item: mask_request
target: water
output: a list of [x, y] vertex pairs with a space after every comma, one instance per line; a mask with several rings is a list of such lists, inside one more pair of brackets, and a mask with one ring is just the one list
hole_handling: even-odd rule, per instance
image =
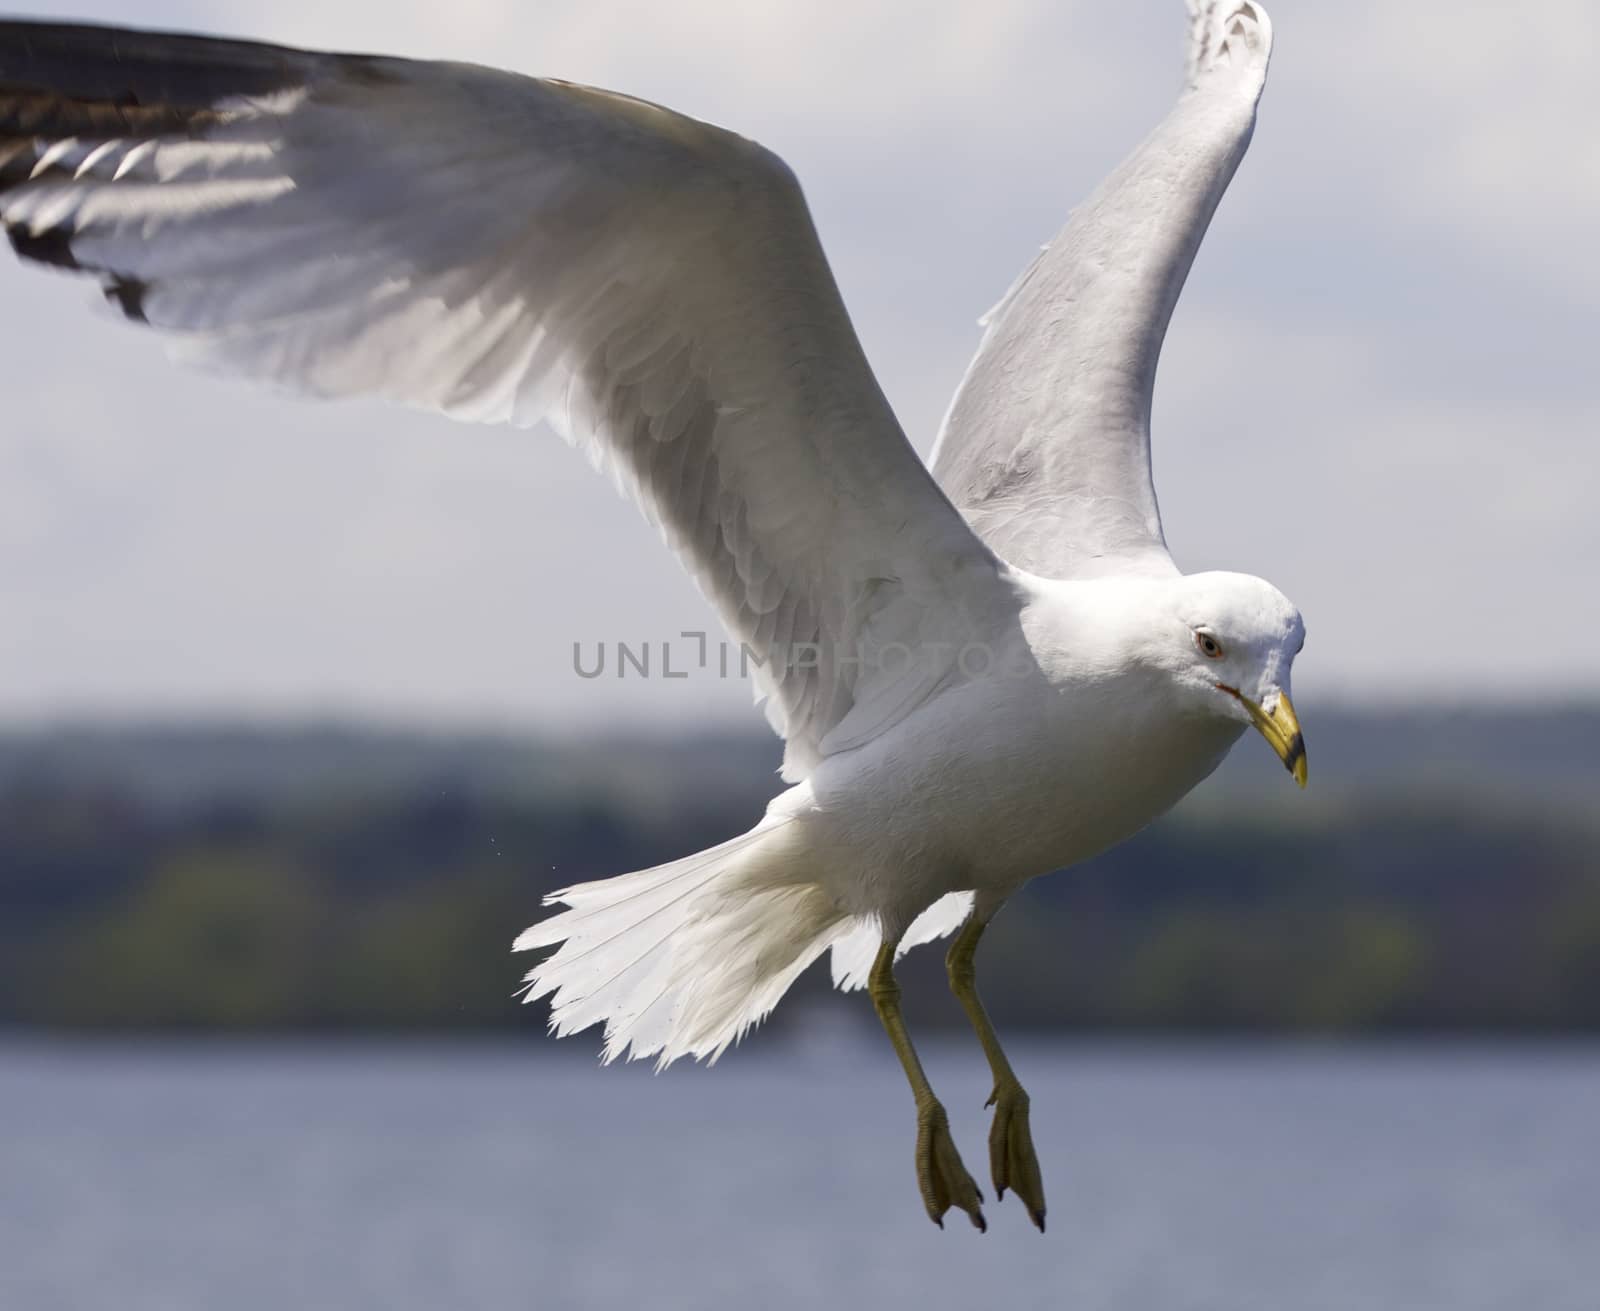
[[[602, 1069], [556, 1046], [0, 1044], [0, 1306], [9, 1311], [218, 1311], [504, 1308], [1066, 1307], [1078, 1311], [1594, 1310], [1600, 1295], [1600, 1056], [1594, 1048], [1016, 1045], [1015, 1060], [1030, 1086], [1050, 1205], [1050, 1234], [1035, 1234], [1014, 1198], [990, 1207], [987, 1237], [953, 1214], [941, 1234], [922, 1217], [911, 1170], [912, 1107], [895, 1065], [875, 1044], [781, 1044], [768, 1036], [712, 1069]], [[985, 1082], [977, 1052], [965, 1043], [928, 1053], [969, 1165], [982, 1178]]]

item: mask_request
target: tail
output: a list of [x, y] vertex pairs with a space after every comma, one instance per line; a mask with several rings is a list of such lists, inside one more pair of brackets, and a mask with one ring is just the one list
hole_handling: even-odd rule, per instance
[[[857, 917], [834, 939], [831, 963], [834, 986], [842, 991], [858, 990], [867, 985], [872, 964], [882, 942], [883, 933], [880, 923], [872, 917]], [[953, 933], [972, 915], [975, 894], [970, 891], [948, 893], [932, 904], [914, 920], [897, 944], [895, 959], [899, 959], [912, 949]]]
[[805, 859], [781, 820], [766, 820], [741, 837], [686, 858], [650, 869], [568, 888], [546, 897], [546, 904], [564, 904], [567, 909], [530, 927], [515, 942], [514, 951], [563, 944], [526, 975], [525, 1001], [553, 994], [550, 1027], [559, 1037], [605, 1022], [604, 1061], [657, 1056], [658, 1069], [685, 1055], [712, 1061], [769, 1013], [793, 981], [850, 923], [817, 882], [804, 878]]

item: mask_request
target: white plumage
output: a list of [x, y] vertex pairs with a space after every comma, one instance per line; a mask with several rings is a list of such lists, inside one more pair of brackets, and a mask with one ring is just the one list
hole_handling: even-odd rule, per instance
[[947, 417], [930, 474], [905, 440], [860, 351], [793, 176], [773, 154], [734, 134], [621, 95], [462, 65], [317, 54], [232, 42], [54, 25], [0, 23], [0, 218], [23, 257], [93, 273], [127, 315], [168, 333], [181, 356], [317, 396], [372, 394], [482, 422], [549, 423], [616, 477], [685, 562], [737, 640], [750, 648], [792, 786], [748, 834], [678, 862], [557, 893], [563, 909], [522, 934], [518, 949], [556, 947], [528, 976], [528, 997], [549, 996], [558, 1033], [604, 1024], [607, 1056], [715, 1057], [769, 1011], [799, 972], [830, 946], [839, 986], [860, 987], [881, 941], [908, 947], [988, 916], [1024, 881], [1116, 843], [1167, 808], [1212, 769], [1245, 726], [1287, 706], [1289, 664], [1304, 632], [1295, 609], [1265, 582], [1239, 575], [1181, 576], [1167, 554], [1149, 469], [1149, 406], [1161, 336], [1208, 221], [1246, 147], [1271, 45], [1266, 13], [1249, 0], [1193, 5], [1188, 82], [1169, 117], [1081, 208], [990, 315], [977, 357]]
[[1150, 467], [1150, 410], [1161, 341], [1206, 228], [1248, 145], [1270, 52], [1271, 26], [1260, 5], [1192, 2], [1187, 85], [1170, 114], [1080, 207], [988, 315], [980, 348], [952, 403], [931, 460], [941, 483], [990, 547], [1013, 565], [1052, 577], [1177, 573], [1163, 538]]

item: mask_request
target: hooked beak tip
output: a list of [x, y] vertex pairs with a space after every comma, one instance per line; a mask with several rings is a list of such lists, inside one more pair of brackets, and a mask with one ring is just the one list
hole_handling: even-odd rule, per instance
[[1308, 770], [1305, 743], [1298, 719], [1288, 695], [1281, 692], [1267, 697], [1274, 702], [1270, 711], [1229, 686], [1218, 684], [1219, 688], [1236, 698], [1246, 709], [1253, 724], [1276, 753], [1299, 787], [1307, 788]]
[[1288, 753], [1283, 761], [1297, 784], [1301, 789], [1306, 789], [1308, 782], [1308, 770], [1303, 735], [1297, 732], [1289, 743]]

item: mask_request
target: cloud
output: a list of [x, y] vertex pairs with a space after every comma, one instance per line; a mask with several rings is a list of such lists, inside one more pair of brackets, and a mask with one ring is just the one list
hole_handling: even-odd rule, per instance
[[[1600, 619], [1581, 606], [1600, 544], [1587, 490], [1600, 485], [1600, 424], [1589, 382], [1600, 184], [1592, 58], [1600, 16], [1575, 0], [1524, 11], [1430, 3], [1311, 5], [1275, 4], [1278, 47], [1256, 143], [1220, 213], [1174, 323], [1158, 385], [1155, 466], [1171, 542], [1184, 566], [1258, 570], [1296, 597], [1311, 627], [1300, 687], [1393, 697], [1600, 690], [1592, 654]], [[89, 292], [0, 264], [0, 383], [9, 399], [0, 450], [0, 716], [111, 709], [365, 710], [580, 723], [750, 718], [745, 688], [713, 681], [576, 680], [571, 642], [662, 640], [715, 621], [639, 517], [548, 434], [469, 429], [371, 404], [313, 406], [169, 369], [152, 339], [83, 309]], [[139, 21], [305, 44], [475, 60], [614, 86], [714, 119], [774, 146], [800, 174], [868, 354], [915, 443], [925, 450], [978, 337], [974, 321], [1101, 176], [1165, 111], [1181, 71], [1181, 8], [1012, 0], [990, 6], [561, 3], [458, 0], [447, 6], [149, 2]], [[125, 4], [45, 3], [43, 13], [126, 21]]]

